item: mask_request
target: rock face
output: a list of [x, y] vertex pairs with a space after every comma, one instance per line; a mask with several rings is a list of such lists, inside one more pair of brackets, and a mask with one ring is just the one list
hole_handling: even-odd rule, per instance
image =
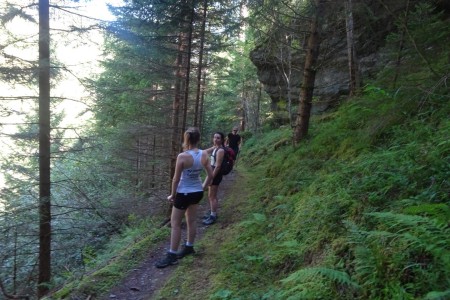
[[[293, 104], [298, 103], [304, 63], [304, 47], [299, 47], [295, 49], [286, 46], [286, 36], [291, 35], [296, 39], [300, 39], [297, 33], [300, 24], [295, 32], [275, 30], [280, 42], [277, 46], [262, 43], [250, 52], [250, 58], [257, 68], [260, 82], [264, 84], [265, 90], [272, 100], [271, 106], [273, 111], [279, 111], [290, 98]], [[341, 14], [341, 18], [337, 17], [324, 18], [330, 23], [324, 24], [319, 60], [316, 76], [314, 94], [315, 98], [313, 102], [313, 113], [320, 112], [337, 103], [342, 95], [349, 95], [349, 77], [345, 20], [342, 11], [335, 14]], [[371, 20], [366, 11], [357, 6], [354, 12], [354, 23], [359, 25], [354, 27], [354, 34], [357, 58], [359, 62], [359, 74], [362, 79], [372, 76], [380, 62], [379, 48], [383, 46], [387, 34], [394, 29], [394, 20], [387, 15], [378, 14], [376, 19]], [[383, 11], [383, 8], [375, 4], [370, 7], [371, 13]], [[402, 5], [396, 5], [392, 10], [397, 11], [402, 9]], [[286, 75], [288, 69], [292, 70], [288, 81]], [[304, 36], [308, 28], [302, 28]], [[343, 9], [343, 4], [335, 7]]]
[[[250, 58], [257, 68], [257, 74], [260, 81], [264, 85], [264, 89], [271, 99], [271, 107], [274, 112], [280, 110], [281, 103], [284, 103], [291, 99], [292, 103], [297, 103], [299, 100], [300, 88], [302, 80], [304, 60], [304, 55], [293, 53], [290, 68], [292, 72], [288, 75], [289, 65], [278, 56], [269, 54], [265, 45], [261, 45], [253, 50], [250, 54]], [[348, 94], [348, 74], [346, 54], [342, 54], [333, 58], [332, 63], [325, 65], [319, 69], [316, 74], [316, 84], [314, 94], [320, 97], [321, 101], [329, 102], [336, 99], [339, 95]]]
[[[275, 23], [268, 31], [266, 40], [260, 42], [250, 54], [250, 59], [257, 68], [257, 74], [260, 81], [264, 86], [265, 92], [270, 96], [272, 112], [281, 114], [279, 125], [286, 124], [288, 112], [286, 108], [289, 102], [294, 106], [298, 104], [303, 73], [306, 42], [309, 30], [306, 22], [295, 24], [291, 21], [290, 25], [276, 27]], [[361, 86], [376, 75], [381, 68], [392, 63], [389, 59], [384, 48], [387, 36], [391, 33], [399, 33], [396, 24], [401, 16], [413, 13], [418, 5], [430, 5], [438, 12], [443, 12], [443, 18], [450, 19], [450, 0], [414, 0], [380, 1], [352, 0], [353, 6], [352, 13], [353, 15], [355, 50], [359, 66], [359, 74]], [[340, 99], [349, 94], [349, 80], [345, 4], [349, 0], [336, 0], [327, 2], [327, 10], [323, 16], [320, 52], [315, 81], [314, 97], [312, 107], [312, 113], [319, 113], [334, 105], [338, 104]], [[394, 60], [398, 50], [394, 43], [391, 56]]]

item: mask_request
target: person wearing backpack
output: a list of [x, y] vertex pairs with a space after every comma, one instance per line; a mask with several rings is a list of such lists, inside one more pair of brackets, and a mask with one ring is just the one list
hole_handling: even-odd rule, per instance
[[230, 132], [227, 136], [226, 145], [231, 148], [233, 149], [235, 158], [237, 159], [237, 156], [240, 150], [240, 147], [242, 139], [240, 135], [238, 133], [238, 127], [233, 127], [232, 132]]
[[[175, 170], [172, 182], [171, 193], [166, 199], [173, 204], [170, 222], [171, 222], [171, 229], [170, 248], [165, 257], [156, 263], [156, 268], [164, 268], [170, 265], [177, 264], [178, 260], [186, 255], [195, 253], [193, 246], [196, 234], [197, 226], [197, 217], [198, 203], [203, 197], [204, 191], [212, 180], [213, 173], [207, 152], [198, 148], [198, 144], [200, 140], [200, 132], [198, 128], [192, 127], [187, 130], [184, 134], [184, 140], [183, 147], [185, 151], [179, 154], [176, 161]], [[183, 215], [186, 217], [187, 231], [187, 241], [181, 251], [177, 252], [181, 239], [181, 226]], [[206, 171], [207, 175], [203, 184], [200, 176], [203, 169]]]
[[208, 192], [208, 196], [210, 207], [210, 214], [203, 221], [203, 225], [210, 225], [214, 224], [217, 220], [218, 198], [217, 200], [218, 189], [223, 177], [221, 170], [222, 162], [224, 158], [225, 153], [224, 146], [224, 134], [221, 132], [215, 132], [213, 135], [213, 146], [205, 150], [210, 155], [211, 164], [213, 171], [213, 178], [212, 182], [209, 187]]

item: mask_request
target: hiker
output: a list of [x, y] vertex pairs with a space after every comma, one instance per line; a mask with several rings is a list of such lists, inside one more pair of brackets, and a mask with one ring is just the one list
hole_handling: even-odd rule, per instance
[[238, 133], [238, 127], [234, 127], [227, 137], [226, 144], [228, 147], [232, 148], [235, 154], [235, 158], [237, 159], [237, 156], [240, 150], [241, 143], [242, 139], [240, 135]]
[[213, 171], [213, 179], [211, 184], [208, 190], [208, 196], [210, 207], [210, 213], [204, 219], [202, 223], [205, 225], [211, 225], [215, 223], [217, 219], [218, 200], [217, 197], [219, 185], [221, 183], [223, 176], [221, 172], [221, 166], [224, 156], [225, 150], [223, 149], [224, 143], [224, 134], [221, 132], [215, 132], [213, 136], [213, 146], [205, 150], [211, 155], [211, 164]]
[[[211, 183], [213, 176], [213, 172], [209, 160], [207, 151], [202, 150], [197, 147], [200, 140], [200, 133], [198, 128], [190, 127], [184, 134], [184, 140], [183, 147], [185, 151], [179, 154], [176, 161], [175, 171], [172, 182], [171, 193], [166, 199], [173, 204], [171, 216], [171, 229], [170, 248], [165, 258], [156, 263], [156, 267], [161, 268], [176, 264], [178, 259], [186, 255], [195, 253], [194, 248], [194, 243], [197, 227], [197, 215], [198, 203], [202, 199], [205, 188]], [[181, 238], [181, 226], [183, 215], [186, 215], [187, 231], [187, 241], [181, 251], [177, 253]], [[203, 184], [200, 175], [202, 169], [206, 170], [207, 175]]]

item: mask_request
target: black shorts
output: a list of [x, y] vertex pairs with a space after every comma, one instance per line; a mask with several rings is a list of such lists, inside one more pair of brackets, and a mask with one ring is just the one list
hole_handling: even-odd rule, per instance
[[[218, 174], [214, 177], [212, 182], [211, 185], [216, 185], [218, 186], [221, 182], [223, 177], [224, 176], [220, 173]], [[216, 167], [213, 167], [213, 171], [214, 169]]]
[[198, 191], [200, 192], [186, 193], [177, 193], [173, 205], [177, 208], [183, 210], [187, 209], [190, 205], [194, 204], [198, 204], [203, 197], [204, 192], [202, 191]]
[[238, 146], [236, 147], [231, 147], [233, 150], [235, 154], [235, 156], [236, 158], [239, 152], [239, 147]]

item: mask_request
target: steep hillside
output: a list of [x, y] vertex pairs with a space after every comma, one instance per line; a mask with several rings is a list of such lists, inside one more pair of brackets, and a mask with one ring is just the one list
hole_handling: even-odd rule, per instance
[[[450, 299], [450, 138], [450, 97], [448, 83], [450, 72], [450, 27], [444, 13], [425, 3], [419, 3], [409, 13], [404, 35], [394, 31], [387, 34], [379, 53], [387, 59], [358, 91], [354, 97], [342, 99], [339, 106], [311, 118], [309, 135], [296, 146], [292, 145], [292, 127], [286, 126], [274, 127], [275, 122], [263, 125], [264, 130], [255, 134], [244, 132], [246, 137], [236, 172], [236, 184], [223, 200], [218, 223], [210, 227], [196, 247], [197, 253], [174, 268], [173, 275], [155, 299], [403, 299]], [[132, 257], [136, 265], [155, 239], [160, 239], [164, 232], [143, 232], [144, 239], [138, 256], [129, 248], [121, 261], [121, 267]], [[110, 268], [106, 268], [104, 274], [110, 276]], [[121, 269], [115, 275], [125, 273], [126, 268]]]
[[[269, 129], [246, 140], [238, 170], [244, 178], [237, 183], [236, 192], [227, 198], [229, 216], [236, 222], [226, 228], [215, 228], [206, 239], [204, 256], [177, 270], [177, 275], [162, 293], [162, 299], [448, 299], [450, 295], [450, 151], [450, 113], [448, 81], [450, 70], [450, 34], [447, 17], [429, 4], [414, 2], [415, 6], [409, 12], [403, 36], [401, 31], [388, 33], [378, 53], [387, 59], [365, 83], [356, 97], [343, 99], [339, 107], [313, 117], [308, 138], [295, 147], [291, 145], [292, 129], [288, 126]], [[245, 190], [246, 197], [239, 197], [240, 190]], [[280, 83], [272, 78], [268, 81], [275, 85]]]
[[[213, 299], [447, 299], [450, 294], [450, 256], [449, 207], [450, 143], [449, 139], [450, 127], [448, 101], [436, 102], [434, 108], [406, 115], [406, 103], [381, 90], [373, 89], [366, 91], [364, 96], [345, 103], [339, 110], [315, 119], [310, 139], [294, 149], [290, 143], [291, 130], [287, 128], [270, 131], [246, 141], [238, 171], [243, 178], [238, 181], [235, 193], [226, 196], [227, 216], [236, 223], [224, 228], [215, 228], [202, 243], [205, 253], [178, 270], [179, 276], [167, 286], [162, 298], [191, 299], [202, 297]], [[239, 198], [239, 191], [245, 191], [246, 198]], [[405, 112], [403, 116], [396, 115], [399, 110]]]

